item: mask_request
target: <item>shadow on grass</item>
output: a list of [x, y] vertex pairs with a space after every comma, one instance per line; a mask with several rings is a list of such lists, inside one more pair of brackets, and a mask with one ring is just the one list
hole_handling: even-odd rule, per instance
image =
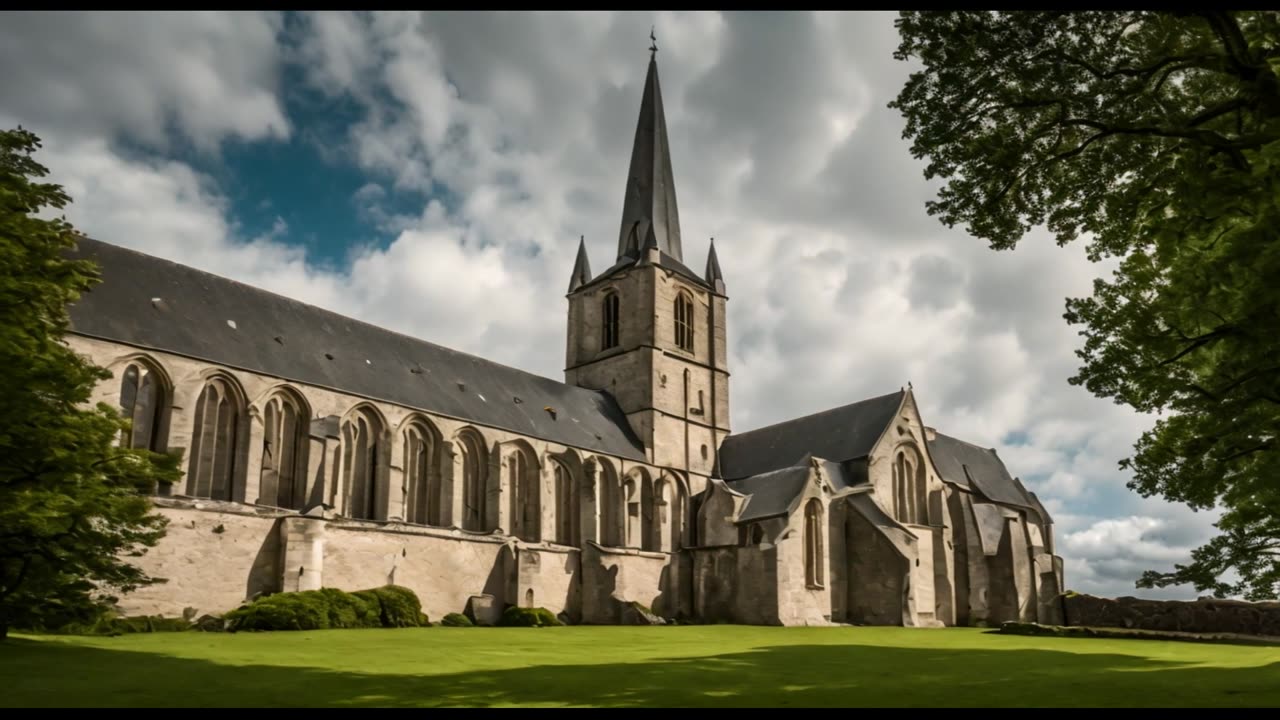
[[[547, 665], [433, 675], [385, 674], [372, 665], [367, 674], [280, 665], [228, 665], [143, 652], [14, 639], [0, 646], [0, 707], [131, 706], [138, 707], [481, 706], [498, 704], [674, 707], [705, 706], [819, 707], [830, 706], [1062, 706], [1085, 707], [1151, 706], [1280, 706], [1280, 660], [1263, 666], [1225, 669], [1116, 654], [1082, 654], [1045, 650], [949, 650], [867, 646], [797, 645], [766, 646], [748, 652], [621, 664]], [[432, 647], [423, 646], [423, 667], [432, 666]]]

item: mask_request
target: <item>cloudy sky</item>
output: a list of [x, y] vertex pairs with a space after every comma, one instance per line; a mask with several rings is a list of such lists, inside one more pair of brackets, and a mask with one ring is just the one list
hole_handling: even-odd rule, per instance
[[744, 430], [913, 385], [927, 424], [997, 451], [1053, 513], [1070, 589], [1092, 593], [1193, 597], [1194, 590], [1136, 591], [1132, 582], [1145, 569], [1168, 569], [1211, 535], [1214, 515], [1137, 497], [1116, 465], [1150, 420], [1068, 384], [1081, 340], [1062, 318], [1065, 297], [1084, 295], [1103, 267], [1089, 263], [1080, 247], [1059, 248], [1043, 233], [1028, 237], [1015, 252], [996, 252], [959, 230], [947, 230], [924, 212], [933, 191], [900, 136], [903, 120], [887, 107], [911, 69], [891, 57], [897, 41], [891, 13], [296, 14], [192, 13], [6, 13], [0, 42], [0, 126], [30, 128], [46, 141], [38, 158], [74, 198], [67, 217], [90, 235], [241, 280], [345, 314], [554, 378], [562, 378], [567, 283], [580, 234], [598, 271], [611, 264], [653, 25], [688, 266], [702, 268], [709, 238], [715, 237], [728, 288], [733, 427]]

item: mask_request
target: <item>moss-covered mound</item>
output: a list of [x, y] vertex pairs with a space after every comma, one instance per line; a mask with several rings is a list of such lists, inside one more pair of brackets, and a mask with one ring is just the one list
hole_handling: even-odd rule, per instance
[[540, 627], [559, 626], [564, 625], [555, 615], [545, 608], [510, 607], [504, 613], [499, 622], [499, 626], [510, 627]]

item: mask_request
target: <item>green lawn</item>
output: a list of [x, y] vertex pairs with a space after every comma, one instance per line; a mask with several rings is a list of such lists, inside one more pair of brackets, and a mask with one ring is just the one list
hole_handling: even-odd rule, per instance
[[443, 628], [223, 634], [188, 633], [89, 638], [15, 636], [0, 646], [0, 706], [475, 706], [479, 705], [712, 706], [1280, 706], [1280, 648], [1174, 642], [1020, 637], [973, 629], [689, 627]]

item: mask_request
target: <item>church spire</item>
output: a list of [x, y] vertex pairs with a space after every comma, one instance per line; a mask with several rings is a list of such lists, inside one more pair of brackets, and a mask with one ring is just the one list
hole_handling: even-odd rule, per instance
[[585, 237], [581, 236], [580, 242], [568, 290], [571, 293], [591, 280], [591, 272], [589, 266], [589, 262], [585, 246]]
[[724, 294], [725, 290], [725, 285], [723, 276], [718, 259], [714, 243], [714, 239], [712, 237], [708, 253], [705, 274], [705, 281], [720, 294]]
[[638, 257], [640, 249], [649, 243], [651, 234], [658, 248], [678, 261], [683, 262], [676, 196], [669, 145], [657, 72], [655, 39], [646, 78], [629, 169], [618, 247], [618, 257]]

